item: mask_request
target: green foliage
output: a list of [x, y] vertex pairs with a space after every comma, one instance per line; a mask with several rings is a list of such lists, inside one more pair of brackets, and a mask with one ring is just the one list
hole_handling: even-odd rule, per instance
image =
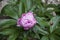
[[37, 33], [37, 34], [48, 35], [49, 33], [38, 26], [36, 25], [33, 29], [33, 31]]
[[[1, 19], [0, 22], [0, 34], [6, 35], [10, 36], [6, 39], [9, 40], [30, 40], [28, 39], [35, 40], [33, 39], [42, 40], [60, 40], [60, 5], [50, 4], [45, 4], [40, 1], [42, 0], [9, 0], [8, 4], [6, 6], [5, 5], [1, 11], [1, 15], [4, 15], [12, 18], [7, 19]], [[16, 22], [17, 24], [17, 19], [21, 17], [22, 13], [25, 13], [29, 11], [32, 11], [35, 15], [36, 21], [37, 19], [37, 24], [32, 28], [31, 29], [26, 31], [24, 30], [22, 29], [24, 28], [18, 27], [17, 26]], [[56, 12], [56, 16], [54, 16], [51, 14], [53, 11]], [[54, 8], [52, 11], [51, 9], [47, 10], [49, 8]]]
[[44, 36], [40, 39], [43, 40], [48, 40], [50, 39], [46, 36]]
[[10, 19], [3, 19], [5, 20], [0, 20], [0, 28], [4, 28], [9, 27], [12, 25], [15, 25], [16, 24], [16, 20]]
[[59, 28], [57, 26], [59, 22], [60, 18], [60, 16], [55, 16], [57, 17], [53, 17], [50, 22], [54, 23], [53, 24], [50, 28], [50, 32], [52, 33], [56, 28]]
[[6, 5], [2, 10], [2, 14], [3, 13], [7, 16], [9, 16], [15, 19], [18, 19], [18, 13], [17, 15], [18, 11], [17, 12], [18, 8], [16, 7], [14, 7], [10, 5]]
[[18, 37], [18, 33], [13, 33], [15, 34], [11, 34], [7, 40], [14, 40]]

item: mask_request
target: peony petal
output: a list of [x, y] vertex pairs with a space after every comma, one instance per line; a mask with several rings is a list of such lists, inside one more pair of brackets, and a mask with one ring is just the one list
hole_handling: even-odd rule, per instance
[[28, 30], [30, 28], [24, 28], [24, 30]]
[[26, 15], [26, 13], [25, 13], [21, 15], [23, 16], [22, 17]]

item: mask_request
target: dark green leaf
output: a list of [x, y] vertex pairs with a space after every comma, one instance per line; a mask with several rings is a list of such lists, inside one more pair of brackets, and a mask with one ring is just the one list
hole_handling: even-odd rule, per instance
[[56, 35], [55, 36], [55, 40], [60, 40], [60, 36]]
[[17, 38], [19, 34], [17, 32], [15, 33], [10, 35], [8, 39], [6, 40], [16, 40], [16, 38]]
[[48, 36], [44, 36], [40, 39], [43, 40], [49, 40]]
[[50, 40], [55, 40], [55, 36], [56, 35], [52, 34], [48, 37], [50, 37]]
[[34, 37], [35, 38], [41, 39], [40, 38], [39, 34], [36, 33]]
[[1, 30], [0, 33], [0, 34], [7, 35], [13, 34], [16, 30], [14, 29], [3, 29], [5, 30]]
[[27, 32], [26, 34], [24, 31], [23, 36], [23, 40], [28, 40]]
[[53, 32], [56, 34], [60, 35], [60, 28], [59, 27]]

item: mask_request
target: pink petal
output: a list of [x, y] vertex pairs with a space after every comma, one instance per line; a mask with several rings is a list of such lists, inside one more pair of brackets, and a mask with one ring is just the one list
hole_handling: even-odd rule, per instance
[[24, 30], [28, 30], [30, 28], [24, 28]]
[[23, 16], [22, 17], [26, 15], [26, 13], [25, 13], [21, 15]]

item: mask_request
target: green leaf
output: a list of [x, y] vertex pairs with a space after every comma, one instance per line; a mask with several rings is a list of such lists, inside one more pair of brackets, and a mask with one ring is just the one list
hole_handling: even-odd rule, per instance
[[42, 19], [44, 18], [36, 17], [37, 22], [41, 27], [45, 26], [43, 27], [48, 26], [49, 26], [48, 22], [44, 20]]
[[50, 22], [54, 23], [52, 24], [54, 25], [50, 26], [50, 33], [52, 33], [57, 27], [58, 22], [59, 24], [60, 16], [55, 16], [57, 17], [53, 17]]
[[33, 7], [29, 10], [33, 12], [35, 10], [36, 6], [37, 5], [33, 5]]
[[32, 4], [32, 1], [31, 3], [32, 0], [26, 0], [26, 10], [29, 10], [31, 8]]
[[60, 28], [58, 28], [53, 32], [56, 34], [60, 35]]
[[11, 25], [15, 25], [16, 24], [16, 20], [10, 19], [2, 19], [4, 20], [0, 20], [0, 28], [5, 28], [10, 26]]
[[22, 8], [23, 5], [21, 1], [19, 4], [19, 16], [23, 15], [22, 14], [22, 12], [23, 8], [22, 10], [23, 6]]
[[7, 35], [13, 34], [16, 30], [14, 29], [4, 29], [0, 31], [0, 34]]
[[34, 2], [39, 5], [41, 8], [42, 4], [41, 6], [41, 0], [38, 0]]
[[50, 8], [48, 7], [55, 8], [58, 6], [54, 4], [48, 4], [47, 7]]
[[38, 35], [36, 32], [34, 38], [36, 38], [40, 39], [39, 33]]
[[44, 36], [40, 39], [43, 40], [49, 40], [48, 36]]
[[16, 40], [17, 36], [18, 38], [19, 33], [17, 32], [9, 36], [10, 37], [6, 40]]
[[19, 0], [24, 3], [26, 0]]
[[55, 40], [60, 40], [60, 36], [56, 35], [55, 36]]
[[9, 0], [8, 3], [12, 5], [16, 5], [17, 4], [17, 0]]
[[17, 7], [16, 9], [15, 7], [10, 5], [6, 5], [2, 10], [1, 14], [2, 13], [5, 14], [7, 16], [11, 17], [15, 19], [18, 19], [18, 11], [16, 11]]
[[49, 33], [41, 28], [37, 25], [35, 25], [35, 27], [33, 29], [34, 32], [37, 33], [44, 35], [48, 35]]
[[45, 10], [44, 6], [43, 8], [41, 4], [41, 6], [38, 5], [37, 7], [39, 8], [38, 11], [37, 15], [40, 16], [40, 17], [45, 15], [46, 8]]
[[26, 32], [24, 32], [23, 35], [23, 40], [28, 40], [28, 37]]
[[46, 10], [45, 13], [45, 15], [49, 17], [50, 18], [54, 17], [53, 16], [52, 14], [49, 14], [53, 12], [53, 10]]
[[50, 36], [50, 40], [55, 40], [55, 38], [53, 34], [51, 35]]

